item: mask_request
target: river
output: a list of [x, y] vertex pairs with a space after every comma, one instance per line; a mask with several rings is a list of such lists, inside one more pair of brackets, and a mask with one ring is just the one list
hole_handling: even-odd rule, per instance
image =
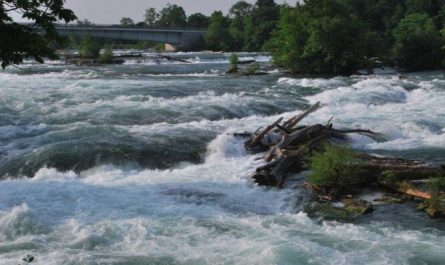
[[[353, 148], [373, 153], [444, 162], [445, 146], [445, 74], [441, 72], [408, 73], [401, 80], [398, 73], [388, 71], [368, 76], [301, 78], [270, 69], [268, 75], [243, 77], [225, 75], [230, 55], [221, 53], [179, 53], [172, 56], [192, 60], [191, 64], [146, 58], [129, 60], [124, 65], [89, 67], [68, 66], [56, 61], [41, 65], [28, 62], [18, 69], [11, 67], [0, 73], [0, 219], [0, 264], [23, 264], [22, 258], [29, 254], [35, 257], [33, 264], [281, 264], [445, 264], [445, 221], [430, 219], [413, 204], [377, 206], [374, 212], [368, 216], [344, 223], [309, 218], [302, 210], [302, 190], [290, 188], [280, 189], [257, 187], [248, 177], [261, 162], [243, 150], [242, 140], [232, 136], [233, 132], [253, 131], [281, 117], [288, 118], [320, 100], [324, 106], [304, 121], [326, 123], [333, 115], [336, 128], [367, 128], [386, 134], [388, 142], [376, 143], [363, 136], [352, 136]], [[242, 53], [240, 59], [256, 59], [265, 68], [271, 58], [266, 55]]]

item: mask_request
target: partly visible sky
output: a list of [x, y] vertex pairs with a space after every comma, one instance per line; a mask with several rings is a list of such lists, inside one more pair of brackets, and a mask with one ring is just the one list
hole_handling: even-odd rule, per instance
[[[130, 17], [136, 22], [143, 20], [143, 16], [145, 9], [153, 7], [159, 10], [166, 6], [167, 3], [176, 4], [183, 7], [187, 14], [188, 15], [196, 12], [200, 12], [209, 16], [214, 10], [220, 10], [226, 13], [234, 3], [238, 2], [238, 0], [66, 0], [66, 6], [75, 12], [79, 20], [87, 19], [92, 22], [98, 24], [118, 24], [122, 17]], [[276, 3], [282, 3], [286, 2], [291, 5], [295, 5], [298, 0], [275, 0]], [[246, 0], [246, 1], [254, 4], [255, 0]]]

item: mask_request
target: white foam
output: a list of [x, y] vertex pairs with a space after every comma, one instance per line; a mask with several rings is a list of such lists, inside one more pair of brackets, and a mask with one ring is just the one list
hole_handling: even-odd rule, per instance
[[34, 213], [28, 207], [27, 202], [22, 204], [14, 207], [8, 212], [0, 211], [0, 242], [5, 241], [16, 240], [21, 237], [38, 234], [42, 231], [35, 219]]
[[313, 87], [317, 88], [319, 87], [326, 88], [345, 85], [346, 83], [343, 79], [338, 77], [334, 78], [327, 79], [321, 78], [304, 78], [298, 79], [286, 77], [282, 77], [278, 79], [278, 84], [280, 84], [292, 86], [309, 87]]
[[[373, 149], [403, 150], [416, 148], [433, 147], [445, 147], [444, 134], [445, 122], [442, 118], [445, 114], [445, 108], [441, 103], [445, 98], [445, 92], [432, 82], [424, 81], [419, 88], [410, 91], [406, 90], [401, 86], [401, 82], [412, 82], [410, 81], [401, 81], [395, 78], [387, 77], [373, 77], [360, 80], [351, 86], [343, 86], [333, 89], [327, 90], [315, 95], [306, 97], [311, 104], [321, 100], [324, 107], [320, 110], [313, 114], [312, 118], [319, 123], [328, 120], [331, 116], [335, 117], [336, 126], [367, 128], [384, 134], [390, 141], [382, 143], [375, 143], [363, 137], [353, 136], [356, 141], [356, 146]], [[431, 123], [436, 125], [433, 127], [428, 127]], [[437, 130], [437, 126], [441, 126], [442, 130]]]

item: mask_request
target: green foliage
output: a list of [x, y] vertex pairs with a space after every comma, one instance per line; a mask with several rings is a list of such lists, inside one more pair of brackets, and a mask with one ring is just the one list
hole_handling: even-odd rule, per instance
[[444, 26], [445, 20], [445, 2], [437, 0], [321, 0], [307, 0], [295, 7], [282, 6], [278, 27], [267, 47], [272, 53], [275, 63], [296, 73], [325, 73], [329, 74], [344, 73], [351, 73], [361, 69], [378, 68], [381, 64], [398, 66], [408, 70], [434, 69], [440, 67], [445, 58], [445, 54], [440, 48], [444, 43], [443, 38], [439, 32]]
[[233, 40], [232, 50], [241, 50], [245, 45], [245, 33], [246, 25], [247, 21], [250, 16], [253, 9], [252, 5], [244, 1], [239, 1], [232, 6], [229, 11], [230, 24], [229, 28], [229, 32]]
[[382, 173], [381, 180], [389, 184], [394, 184], [398, 182], [398, 179], [395, 174], [391, 171], [385, 171], [383, 172]]
[[246, 18], [245, 28], [245, 37], [244, 50], [251, 51], [257, 51], [262, 50], [264, 45], [272, 37], [272, 32], [276, 29], [277, 23], [279, 19], [280, 8], [275, 4], [274, 0], [258, 0], [255, 5], [251, 13], [251, 15]]
[[237, 71], [238, 69], [238, 64], [239, 60], [238, 59], [238, 55], [236, 53], [232, 53], [230, 57], [230, 70], [228, 71]]
[[206, 28], [208, 27], [210, 22], [210, 18], [200, 13], [195, 13], [191, 15], [190, 15], [187, 20], [188, 27], [197, 28]]
[[277, 64], [298, 73], [349, 73], [360, 68], [367, 68], [372, 61], [366, 59], [376, 55], [380, 39], [378, 33], [371, 29], [354, 14], [349, 11], [348, 6], [339, 1], [321, 0], [319, 1], [307, 1], [305, 5], [294, 8], [287, 7], [282, 9], [278, 30], [268, 47], [272, 49], [274, 60]]
[[442, 38], [432, 19], [427, 14], [423, 13], [424, 14], [415, 14], [409, 15], [402, 19], [393, 32], [395, 41], [394, 48], [394, 56], [395, 60], [400, 67], [411, 70], [434, 69], [440, 67], [444, 54], [441, 47], [444, 43]]
[[185, 12], [183, 8], [175, 4], [167, 4], [167, 7], [163, 8], [160, 12], [159, 18], [156, 23], [156, 26], [167, 27], [186, 27], [187, 23], [187, 17]]
[[231, 43], [232, 43], [230, 34], [228, 30], [229, 24], [229, 20], [221, 11], [216, 11], [212, 13], [210, 19], [210, 23], [204, 37], [206, 47], [213, 50], [224, 51], [228, 51], [231, 47]]
[[445, 192], [445, 176], [439, 176], [435, 177], [431, 177], [429, 180], [428, 185], [431, 190], [435, 193]]
[[84, 20], [78, 20], [77, 22], [77, 26], [82, 27], [87, 27], [94, 26], [94, 24], [87, 19], [82, 19]]
[[[63, 0], [54, 0], [50, 1], [44, 0], [22, 1], [12, 0], [2, 0], [0, 3], [0, 58], [2, 69], [11, 64], [18, 64], [22, 63], [24, 58], [33, 58], [38, 62], [43, 63], [43, 58], [46, 57], [56, 60], [57, 56], [52, 48], [48, 47], [48, 43], [53, 42], [60, 42], [63, 40], [57, 32], [54, 25], [58, 21], [70, 22], [77, 18], [72, 11], [65, 8]], [[11, 13], [20, 14], [23, 19], [31, 21], [33, 25], [22, 25], [14, 22]], [[46, 33], [41, 35], [34, 30], [35, 27], [39, 27]]]
[[328, 195], [337, 195], [344, 189], [361, 181], [359, 174], [359, 169], [362, 162], [361, 160], [355, 157], [353, 151], [347, 148], [330, 145], [325, 145], [322, 151], [314, 153], [310, 160], [310, 173], [308, 179], [310, 183], [323, 189]]
[[133, 19], [127, 17], [123, 17], [122, 19], [121, 17], [120, 24], [120, 25], [125, 26], [134, 26], [135, 24], [133, 20]]
[[158, 12], [157, 12], [155, 8], [149, 8], [145, 10], [144, 18], [144, 22], [149, 26], [154, 26], [157, 22], [160, 16]]
[[157, 43], [152, 47], [157, 51], [164, 51], [165, 49], [165, 47], [163, 43]]
[[432, 191], [432, 198], [429, 200], [425, 201], [425, 208], [424, 210], [432, 217], [437, 217], [443, 215], [445, 216], [445, 176], [441, 175], [437, 175], [439, 176], [432, 177], [429, 179], [428, 186]]
[[248, 75], [252, 75], [256, 73], [260, 70], [260, 66], [258, 62], [253, 62], [255, 63], [250, 64], [243, 72]]
[[111, 48], [109, 47], [108, 47], [100, 54], [99, 61], [101, 63], [109, 63], [113, 62], [113, 52]]
[[87, 35], [83, 36], [79, 43], [77, 48], [79, 53], [80, 57], [87, 58], [98, 58], [99, 56], [100, 50], [101, 48], [99, 44], [92, 39], [90, 35]]

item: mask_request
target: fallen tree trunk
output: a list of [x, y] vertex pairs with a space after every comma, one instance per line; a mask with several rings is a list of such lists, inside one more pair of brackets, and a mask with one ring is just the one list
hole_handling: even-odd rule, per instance
[[422, 191], [414, 187], [413, 187], [406, 182], [389, 183], [385, 181], [380, 180], [379, 179], [378, 184], [384, 187], [400, 193], [405, 194], [409, 196], [418, 198], [422, 199], [431, 200], [433, 196], [429, 193], [424, 191]]
[[272, 124], [268, 126], [264, 129], [257, 135], [251, 140], [250, 145], [251, 147], [259, 144], [264, 136], [269, 132], [276, 127], [276, 125], [280, 123], [283, 119], [282, 117], [280, 118]]
[[284, 128], [287, 130], [291, 131], [293, 127], [294, 127], [302, 120], [311, 113], [314, 112], [320, 108], [320, 102], [318, 102], [316, 103], [307, 109], [307, 110], [300, 114], [296, 115], [287, 121], [283, 124], [283, 128]]

